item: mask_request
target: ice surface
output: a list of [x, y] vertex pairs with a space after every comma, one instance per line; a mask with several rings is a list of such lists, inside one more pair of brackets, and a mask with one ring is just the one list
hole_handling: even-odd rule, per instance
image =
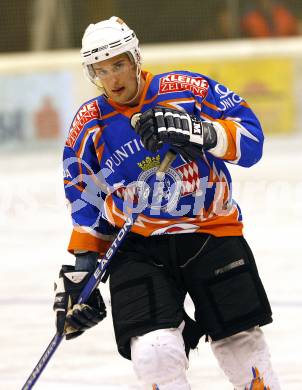
[[[0, 390], [19, 390], [41, 356], [55, 332], [52, 308], [53, 294], [53, 284], [61, 264], [72, 263], [72, 257], [65, 251], [71, 228], [70, 219], [66, 209], [61, 181], [60, 150], [49, 152], [17, 153], [0, 153], [0, 262]], [[264, 329], [272, 354], [273, 364], [279, 375], [283, 388], [287, 390], [301, 390], [302, 346], [301, 330], [302, 326], [302, 267], [301, 263], [302, 233], [302, 137], [284, 138], [267, 140], [263, 159], [251, 169], [232, 167], [235, 197], [242, 209], [245, 221], [245, 234], [254, 252], [260, 273], [273, 307], [275, 321]], [[63, 342], [38, 381], [35, 389], [73, 389], [134, 390], [139, 388], [130, 362], [120, 357], [116, 351], [110, 311], [108, 317], [101, 325], [75, 340]], [[197, 352], [191, 353], [190, 366], [188, 374], [193, 389], [219, 390], [232, 388], [219, 369], [208, 345], [201, 341]], [[110, 309], [107, 286], [102, 285], [102, 291]]]

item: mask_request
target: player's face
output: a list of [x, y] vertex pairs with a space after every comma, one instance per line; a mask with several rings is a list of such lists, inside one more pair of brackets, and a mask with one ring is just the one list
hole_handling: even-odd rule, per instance
[[137, 93], [138, 86], [136, 74], [136, 66], [130, 59], [127, 54], [122, 54], [112, 58], [93, 64], [94, 71], [102, 84], [109, 98], [120, 104], [125, 104], [135, 97]]

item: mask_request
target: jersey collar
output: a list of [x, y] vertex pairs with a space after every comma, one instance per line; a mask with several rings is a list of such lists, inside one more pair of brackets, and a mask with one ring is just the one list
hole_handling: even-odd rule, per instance
[[149, 88], [151, 82], [153, 78], [153, 76], [150, 72], [144, 71], [143, 70], [141, 74], [145, 81], [145, 85], [143, 90], [138, 104], [132, 107], [133, 106], [122, 105], [115, 102], [112, 99], [108, 98], [108, 103], [118, 112], [130, 118], [134, 113], [140, 112], [145, 100], [146, 94]]

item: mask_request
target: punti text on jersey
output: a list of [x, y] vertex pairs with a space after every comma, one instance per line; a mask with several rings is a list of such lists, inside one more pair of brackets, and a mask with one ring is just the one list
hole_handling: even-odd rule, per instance
[[115, 171], [114, 167], [116, 167], [120, 165], [123, 161], [141, 150], [143, 147], [142, 141], [140, 140], [133, 139], [121, 145], [119, 149], [115, 149], [111, 154], [111, 156], [106, 159], [104, 163], [110, 170], [113, 174]]

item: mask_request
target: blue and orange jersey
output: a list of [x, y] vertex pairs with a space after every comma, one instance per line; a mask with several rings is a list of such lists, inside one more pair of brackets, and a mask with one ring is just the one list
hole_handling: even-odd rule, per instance
[[73, 230], [68, 249], [72, 252], [76, 250], [91, 250], [103, 254], [117, 231], [123, 224], [128, 214], [130, 204], [135, 208], [144, 185], [149, 182], [169, 148], [166, 144], [155, 153], [148, 152], [143, 146], [139, 137], [134, 131], [130, 122], [132, 115], [138, 112], [143, 112], [157, 105], [178, 109], [197, 116], [202, 120], [215, 122], [223, 127], [228, 140], [225, 154], [219, 158], [212, 155], [210, 151], [201, 151], [199, 160], [187, 162], [181, 155], [177, 156], [165, 176], [161, 202], [154, 206], [143, 207], [132, 229], [133, 232], [144, 236], [193, 232], [203, 232], [218, 236], [242, 235], [243, 223], [239, 206], [232, 197], [232, 179], [226, 164], [235, 164], [249, 168], [261, 158], [264, 138], [259, 121], [245, 100], [225, 86], [201, 74], [187, 71], [174, 71], [167, 73], [154, 75], [144, 71], [145, 85], [139, 104], [134, 107], [120, 105], [101, 95], [83, 104], [73, 119], [64, 150], [64, 181], [66, 196], [71, 208]]

